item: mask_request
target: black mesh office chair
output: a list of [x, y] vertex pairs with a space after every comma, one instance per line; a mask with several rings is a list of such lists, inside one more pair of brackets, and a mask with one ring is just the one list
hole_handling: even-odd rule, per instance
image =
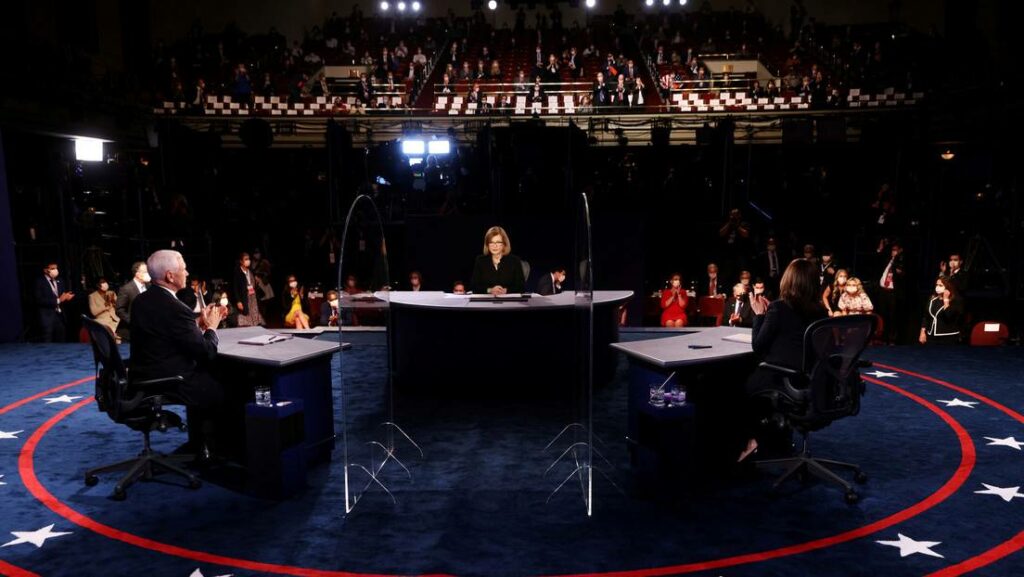
[[152, 450], [149, 436], [153, 430], [164, 432], [173, 427], [185, 432], [187, 426], [178, 415], [165, 409], [166, 405], [183, 404], [182, 400], [169, 393], [146, 393], [139, 390], [144, 387], [155, 387], [183, 381], [181, 376], [141, 381], [131, 381], [110, 329], [83, 315], [82, 321], [88, 333], [93, 352], [96, 370], [95, 397], [100, 410], [104, 412], [115, 422], [141, 432], [144, 438], [144, 449], [137, 457], [112, 464], [91, 469], [85, 473], [85, 485], [92, 486], [98, 484], [98, 474], [116, 471], [128, 471], [114, 487], [113, 498], [122, 501], [127, 495], [127, 488], [139, 479], [150, 479], [160, 470], [182, 476], [188, 481], [189, 488], [195, 489], [201, 486], [200, 480], [181, 466], [195, 458], [191, 455], [178, 455], [166, 456]]
[[759, 395], [770, 399], [775, 412], [770, 421], [785, 427], [791, 427], [802, 435], [802, 448], [800, 454], [791, 458], [757, 461], [759, 467], [780, 465], [787, 466], [786, 472], [774, 482], [775, 488], [791, 477], [805, 478], [809, 474], [844, 487], [846, 501], [853, 504], [859, 500], [859, 496], [851, 484], [830, 469], [853, 470], [855, 483], [865, 483], [868, 477], [854, 464], [810, 457], [808, 440], [810, 432], [818, 430], [841, 418], [858, 414], [864, 387], [858, 369], [871, 364], [859, 358], [871, 338], [876, 322], [875, 315], [857, 315], [824, 319], [811, 324], [806, 330], [804, 337], [803, 367], [799, 370], [763, 363], [759, 366], [774, 371], [780, 375], [781, 388], [764, 391]]

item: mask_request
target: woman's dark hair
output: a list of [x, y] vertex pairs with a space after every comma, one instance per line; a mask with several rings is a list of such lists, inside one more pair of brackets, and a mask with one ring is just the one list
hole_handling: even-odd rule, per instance
[[[946, 290], [950, 292], [950, 300], [953, 301], [960, 298], [959, 288], [957, 287], [956, 282], [944, 276], [938, 276], [935, 281], [937, 283], [942, 283]], [[933, 295], [933, 297], [937, 295]]]
[[780, 298], [804, 318], [809, 318], [818, 314], [822, 311], [823, 307], [819, 297], [819, 281], [818, 268], [811, 260], [800, 258], [791, 261], [783, 273], [780, 283]]

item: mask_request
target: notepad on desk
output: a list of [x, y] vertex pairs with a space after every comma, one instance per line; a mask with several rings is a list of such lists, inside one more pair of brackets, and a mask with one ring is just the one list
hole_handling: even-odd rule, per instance
[[752, 343], [752, 333], [738, 333], [722, 337], [722, 340], [750, 344]]
[[262, 346], [284, 341], [290, 340], [293, 335], [271, 334], [263, 334], [239, 340], [238, 343], [249, 345]]

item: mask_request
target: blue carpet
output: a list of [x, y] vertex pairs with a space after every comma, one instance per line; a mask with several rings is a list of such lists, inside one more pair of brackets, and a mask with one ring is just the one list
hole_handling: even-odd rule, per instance
[[[31, 494], [19, 470], [19, 453], [42, 423], [93, 393], [89, 381], [45, 396], [83, 398], [48, 403], [43, 397], [9, 409], [13, 403], [92, 374], [91, 355], [85, 345], [0, 346], [0, 476], [0, 546], [53, 523], [53, 532], [71, 532], [36, 545], [25, 542], [0, 547], [0, 573], [52, 575], [194, 575], [316, 574], [299, 568], [332, 572], [506, 576], [642, 571], [633, 575], [691, 573], [689, 564], [771, 551], [837, 535], [882, 520], [924, 500], [954, 478], [962, 457], [958, 434], [940, 416], [899, 392], [871, 383], [860, 416], [838, 422], [813, 437], [815, 454], [859, 463], [870, 476], [859, 504], [848, 507], [834, 487], [792, 484], [773, 494], [769, 475], [729, 479], [715, 485], [649, 499], [634, 494], [625, 441], [625, 360], [615, 382], [598, 393], [595, 432], [604, 438], [611, 482], [596, 478], [593, 518], [586, 518], [579, 491], [569, 485], [547, 500], [568, 470], [560, 467], [544, 475], [553, 455], [543, 450], [572, 414], [556, 400], [441, 401], [425, 395], [399, 399], [396, 417], [423, 448], [425, 459], [403, 447], [412, 482], [395, 466], [383, 475], [398, 501], [394, 505], [383, 491], [368, 491], [351, 514], [345, 516], [340, 450], [332, 464], [312, 470], [306, 491], [282, 502], [256, 499], [209, 482], [194, 492], [159, 481], [135, 485], [124, 503], [108, 499], [114, 478], [105, 476], [97, 487], [84, 487], [80, 474], [89, 467], [127, 457], [138, 451], [139, 436], [110, 422], [91, 402], [60, 420], [40, 440], [35, 453], [35, 473], [42, 486], [68, 507], [106, 526], [180, 549], [168, 554], [107, 537], [57, 514]], [[989, 443], [986, 437], [1024, 439], [1024, 425], [987, 403], [948, 407], [938, 400], [978, 400], [921, 378], [902, 373], [878, 379], [932, 403], [966, 430], [977, 456], [965, 482], [947, 499], [881, 531], [810, 551], [737, 559], [691, 574], [735, 576], [802, 575], [927, 575], [976, 557], [1024, 532], [1024, 495], [1009, 500], [975, 491], [1024, 485], [1024, 451]], [[1024, 413], [1024, 357], [1019, 349], [944, 349], [891, 347], [868, 350], [871, 360], [947, 381], [998, 402], [1013, 412]], [[387, 366], [383, 334], [352, 336], [356, 346], [344, 353], [353, 460], [369, 463], [367, 441], [382, 412], [381, 375]], [[975, 570], [978, 575], [1024, 575], [1024, 555], [1018, 551]], [[920, 542], [939, 542], [930, 549], [942, 558], [921, 553], [900, 557], [901, 550], [876, 541], [897, 541], [900, 534]], [[155, 435], [158, 448], [170, 451], [183, 441], [182, 434]], [[657, 338], [663, 335], [638, 333], [623, 338]]]

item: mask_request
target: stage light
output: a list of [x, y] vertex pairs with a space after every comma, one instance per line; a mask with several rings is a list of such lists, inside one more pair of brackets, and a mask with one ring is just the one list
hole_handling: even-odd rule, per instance
[[401, 150], [404, 155], [409, 156], [422, 156], [425, 152], [426, 148], [426, 144], [424, 140], [417, 139], [401, 140]]
[[594, 8], [596, 5], [596, 0], [586, 0], [585, 4], [587, 8]]
[[427, 142], [428, 153], [432, 155], [446, 155], [451, 153], [451, 142], [446, 139], [441, 140], [432, 140]]
[[951, 149], [947, 149], [940, 154], [940, 158], [945, 161], [949, 161], [955, 158], [955, 153]]
[[687, 4], [687, 0], [679, 0], [679, 2], [680, 6], [684, 6]]
[[497, 6], [497, 4], [496, 0], [489, 0], [487, 5], [490, 10], [496, 10]]
[[421, 3], [417, 1], [413, 1], [415, 2], [412, 2], [411, 7], [414, 12], [419, 12], [421, 8]]
[[76, 161], [94, 162], [103, 160], [103, 140], [92, 138], [74, 138], [75, 146]]
[[654, 0], [645, 0], [645, 5], [648, 7], [652, 7], [654, 4]]
[[667, 7], [670, 6], [671, 2], [671, 0], [662, 0], [662, 2], [663, 6]]
[[405, 2], [401, 1], [397, 3], [397, 8], [399, 12], [404, 12], [406, 8], [406, 6]]
[[386, 12], [389, 10], [390, 6], [388, 2], [386, 1], [381, 1], [379, 5], [381, 11]]

